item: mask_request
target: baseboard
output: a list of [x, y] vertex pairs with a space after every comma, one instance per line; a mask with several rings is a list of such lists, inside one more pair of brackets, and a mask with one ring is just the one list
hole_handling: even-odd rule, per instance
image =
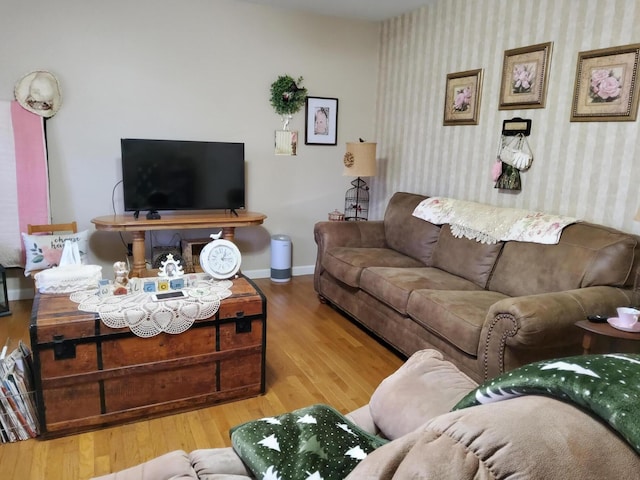
[[35, 293], [33, 286], [32, 288], [24, 288], [14, 289], [10, 288], [7, 290], [7, 294], [9, 301], [19, 300], [32, 299]]
[[[258, 270], [242, 270], [242, 273], [247, 277], [251, 279], [270, 278], [271, 274], [271, 269], [260, 269]], [[315, 268], [314, 264], [309, 266], [301, 266], [292, 268], [292, 276], [296, 276], [312, 274], [314, 273]]]

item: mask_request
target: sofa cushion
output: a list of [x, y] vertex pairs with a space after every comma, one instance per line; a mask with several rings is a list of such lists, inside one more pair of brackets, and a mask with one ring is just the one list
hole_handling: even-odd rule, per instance
[[402, 192], [398, 192], [393, 195], [388, 204], [385, 212], [384, 221], [385, 237], [388, 247], [420, 261], [426, 266], [430, 266], [433, 248], [438, 240], [440, 227], [417, 218], [412, 215], [414, 209], [426, 196]]
[[485, 288], [504, 243], [500, 242], [493, 244], [485, 244], [466, 238], [457, 238], [452, 235], [450, 225], [446, 224], [441, 228], [437, 244], [434, 249], [432, 258], [433, 266], [471, 281], [480, 287]]
[[524, 242], [506, 242], [487, 288], [513, 296], [520, 296], [569, 290], [594, 286], [624, 286], [632, 270], [636, 240], [633, 236], [602, 226], [585, 223], [578, 223], [565, 228], [557, 245], [546, 245]]
[[407, 308], [408, 315], [418, 323], [469, 355], [477, 356], [481, 331], [490, 306], [507, 296], [498, 292], [486, 291], [466, 291], [424, 290], [414, 290], [409, 297]]
[[431, 348], [414, 353], [398, 370], [381, 382], [370, 399], [369, 408], [372, 418], [382, 434], [388, 439], [396, 439], [414, 430], [427, 421], [452, 409], [455, 404], [469, 392], [476, 388], [477, 384], [451, 363], [444, 360], [441, 353]]
[[477, 285], [469, 281], [433, 267], [407, 268], [383, 267], [369, 267], [362, 272], [360, 283], [360, 288], [397, 311], [403, 315], [407, 315], [407, 302], [412, 291], [418, 289], [437, 289], [461, 291], [466, 290], [480, 290]]
[[389, 248], [366, 248], [334, 247], [326, 252], [322, 260], [322, 266], [334, 277], [352, 287], [359, 287], [361, 274], [364, 268], [371, 266], [412, 267], [418, 267], [425, 266], [419, 261]]

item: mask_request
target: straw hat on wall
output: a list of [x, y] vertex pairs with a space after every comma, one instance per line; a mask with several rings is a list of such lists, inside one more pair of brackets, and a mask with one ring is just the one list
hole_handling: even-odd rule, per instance
[[22, 107], [31, 112], [42, 116], [48, 118], [56, 114], [61, 105], [61, 94], [59, 84], [55, 76], [49, 72], [45, 71], [35, 71], [26, 75], [17, 82], [14, 92], [16, 99]]

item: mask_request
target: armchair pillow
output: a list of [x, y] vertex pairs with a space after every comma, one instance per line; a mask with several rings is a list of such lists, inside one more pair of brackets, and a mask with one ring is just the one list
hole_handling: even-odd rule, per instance
[[275, 417], [270, 417], [248, 422], [231, 429], [231, 439], [234, 450], [256, 477], [289, 480], [305, 478], [321, 478], [325, 480], [341, 480], [364, 458], [376, 448], [385, 444], [386, 440], [367, 433], [331, 407], [321, 404], [317, 404]]
[[87, 257], [88, 247], [88, 230], [82, 232], [66, 234], [39, 235], [22, 233], [25, 252], [25, 276], [29, 276], [34, 271], [46, 269], [59, 265], [65, 241], [69, 240], [78, 243], [81, 261], [84, 264], [88, 263]]

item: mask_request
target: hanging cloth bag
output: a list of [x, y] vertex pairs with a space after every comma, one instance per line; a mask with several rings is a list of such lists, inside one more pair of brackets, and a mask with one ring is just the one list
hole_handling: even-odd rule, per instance
[[521, 133], [511, 137], [510, 141], [506, 141], [508, 137], [501, 135], [501, 146], [499, 156], [502, 162], [514, 167], [521, 171], [525, 171], [530, 168], [533, 158], [532, 153], [525, 135]]

